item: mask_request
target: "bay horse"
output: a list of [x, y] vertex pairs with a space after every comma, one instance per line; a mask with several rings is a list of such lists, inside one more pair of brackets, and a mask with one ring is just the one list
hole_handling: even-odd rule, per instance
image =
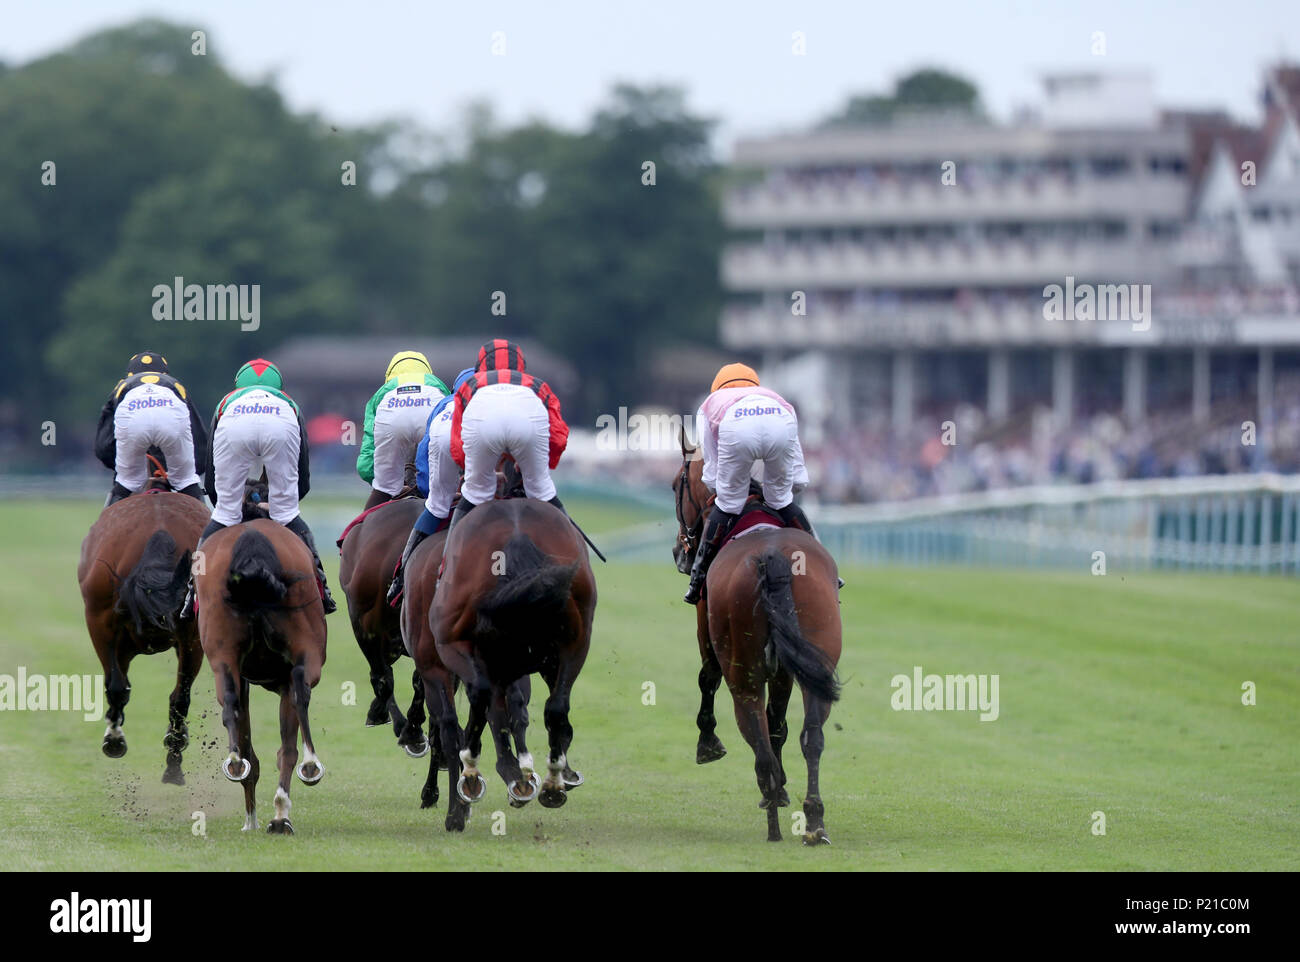
[[[483, 728], [491, 723], [497, 752], [497, 771], [506, 784], [511, 803], [525, 804], [535, 796], [547, 809], [563, 806], [569, 790], [582, 784], [583, 776], [569, 765], [567, 755], [574, 734], [569, 719], [571, 691], [589, 650], [597, 591], [586, 544], [567, 516], [552, 505], [523, 497], [480, 504], [457, 523], [444, 547], [445, 567], [428, 616], [438, 660], [464, 683], [469, 699], [469, 715], [458, 763], [448, 774], [458, 774], [454, 793], [468, 804], [482, 799], [487, 787], [478, 766]], [[547, 776], [538, 783], [530, 754], [522, 746], [530, 689], [524, 685], [532, 673], [540, 673], [550, 690], [543, 712], [549, 744]], [[443, 697], [437, 707], [444, 725], [456, 716], [450, 698]], [[509, 745], [512, 733], [521, 754], [516, 756]], [[429, 661], [417, 655], [417, 667]], [[426, 693], [433, 687], [425, 674]]]
[[[429, 615], [443, 555], [447, 533], [444, 529], [429, 536], [416, 547], [408, 561], [405, 594], [400, 610], [402, 634], [407, 651], [415, 661], [435, 733], [441, 745], [453, 745], [453, 754], [458, 753], [463, 743], [463, 731], [459, 724], [454, 702], [458, 679], [443, 663], [438, 654]], [[528, 772], [523, 783], [508, 785], [511, 807], [521, 808], [536, 795], [541, 780], [531, 771], [531, 759], [526, 746], [526, 734], [531, 687], [530, 675], [523, 675], [507, 687], [505, 695], [507, 723], [519, 757], [527, 762]], [[421, 808], [432, 807], [438, 800], [437, 775], [440, 767], [449, 770], [448, 811], [445, 824], [448, 831], [462, 831], [470, 812], [470, 805], [456, 790], [461, 767], [431, 759], [428, 777], [421, 794]], [[490, 713], [489, 722], [497, 738], [504, 737], [500, 714]], [[579, 783], [580, 777], [570, 770], [570, 778]]]
[[[370, 681], [374, 695], [365, 719], [367, 728], [391, 723], [399, 744], [412, 757], [421, 758], [431, 747], [422, 732], [425, 716], [423, 687], [418, 669], [412, 672], [413, 701], [404, 716], [394, 696], [394, 663], [405, 653], [399, 610], [388, 605], [385, 597], [408, 536], [424, 507], [423, 501], [404, 492], [366, 512], [363, 521], [350, 525], [341, 543], [340, 584], [344, 592], [354, 636], [370, 668]], [[444, 768], [437, 726], [432, 726], [431, 736], [437, 760]], [[408, 464], [408, 474], [413, 476], [414, 464]], [[408, 490], [414, 492], [413, 478]]]
[[326, 652], [326, 624], [311, 554], [300, 538], [287, 528], [267, 518], [230, 526], [210, 535], [202, 546], [202, 565], [195, 563], [199, 634], [203, 651], [214, 674], [216, 695], [228, 737], [229, 752], [220, 769], [229, 780], [243, 783], [246, 807], [244, 831], [256, 830], [255, 790], [261, 768], [251, 740], [250, 685], [257, 684], [279, 694], [281, 746], [278, 753], [279, 780], [274, 799], [275, 818], [267, 826], [271, 834], [292, 834], [289, 792], [291, 776], [298, 759], [297, 731], [301, 725], [305, 759], [295, 770], [305, 785], [318, 784], [326, 771], [315, 752], [308, 717], [311, 689], [318, 683]]
[[165, 490], [165, 473], [161, 484], [151, 480], [149, 491], [129, 496], [106, 507], [83, 540], [77, 573], [87, 629], [106, 678], [107, 726], [102, 743], [103, 754], [118, 759], [128, 751], [123, 730], [124, 710], [130, 696], [129, 665], [136, 656], [175, 650], [177, 661], [176, 683], [169, 698], [169, 723], [163, 742], [167, 752], [163, 783], [183, 785], [182, 754], [189, 743], [187, 721], [193, 683], [201, 666], [202, 654], [194, 624], [177, 618], [189, 576], [191, 554], [211, 514], [204, 504], [191, 496]]
[[[795, 681], [803, 691], [804, 723], [799, 742], [807, 765], [808, 781], [803, 807], [806, 845], [829, 844], [819, 786], [819, 767], [824, 745], [823, 728], [840, 690], [835, 670], [841, 652], [842, 628], [838, 607], [837, 568], [830, 554], [809, 532], [785, 527], [755, 527], [722, 547], [711, 564], [697, 612], [697, 637], [702, 664], [698, 680], [701, 695], [697, 764], [720, 759], [726, 752], [715, 732], [714, 695], [724, 678], [732, 695], [737, 726], [755, 754], [755, 771], [768, 823], [768, 841], [780, 842], [779, 808], [790, 805], [781, 753], [788, 734], [786, 712]], [[673, 484], [679, 530], [673, 553], [679, 572], [690, 572], [713, 497], [702, 480], [703, 460], [681, 437], [683, 464]]]

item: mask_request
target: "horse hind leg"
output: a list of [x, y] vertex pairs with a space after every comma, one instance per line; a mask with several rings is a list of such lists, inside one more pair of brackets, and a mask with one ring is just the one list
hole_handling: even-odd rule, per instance
[[536, 797], [540, 781], [534, 772], [531, 755], [524, 749], [518, 758], [512, 749], [512, 735], [519, 735], [512, 722], [511, 713], [518, 710], [517, 706], [507, 706], [511, 694], [495, 688], [488, 715], [488, 722], [493, 734], [497, 755], [497, 772], [506, 784], [510, 806], [521, 808]]
[[[793, 676], [785, 670], [780, 670], [769, 684], [769, 698], [766, 714], [770, 742], [776, 759], [779, 779], [778, 806], [785, 807], [790, 805], [789, 795], [785, 787], [787, 780], [782, 757], [783, 748], [788, 736], [787, 709], [793, 686]], [[760, 807], [765, 808], [767, 803], [761, 802]]]
[[[246, 699], [241, 705], [241, 692], [243, 685], [229, 666], [223, 666], [218, 676], [220, 688], [220, 702], [222, 709], [222, 722], [228, 734], [228, 755], [221, 765], [221, 770], [226, 779], [237, 782], [244, 782], [252, 772], [252, 763], [243, 753], [243, 739], [241, 733], [246, 720], [247, 710]], [[255, 823], [255, 815], [248, 808], [249, 816]]]
[[383, 658], [378, 640], [365, 634], [358, 626], [354, 625], [354, 630], [359, 640], [359, 646], [370, 668], [369, 677], [374, 696], [366, 714], [365, 727], [379, 727], [392, 723], [395, 736], [400, 736], [404, 722], [394, 697], [394, 678], [392, 668]]
[[726, 755], [726, 749], [716, 734], [715, 695], [722, 679], [721, 668], [710, 650], [708, 658], [701, 667], [698, 677], [698, 684], [701, 695], [700, 708], [696, 719], [699, 732], [696, 760], [697, 764], [704, 764], [721, 759]]
[[547, 808], [560, 808], [567, 800], [567, 789], [582, 784], [582, 776], [570, 767], [567, 760], [567, 752], [571, 744], [573, 732], [569, 718], [571, 681], [563, 664], [552, 680], [548, 679], [550, 693], [544, 707], [544, 720], [549, 744], [548, 773], [542, 783], [539, 799], [540, 804]]
[[256, 814], [255, 789], [260, 773], [260, 764], [252, 745], [251, 736], [250, 697], [250, 684], [245, 678], [240, 683], [240, 700], [238, 716], [238, 730], [243, 757], [247, 760], [249, 774], [243, 781], [246, 806], [246, 815], [243, 831], [255, 831], [258, 826]]
[[304, 759], [297, 769], [298, 778], [306, 785], [316, 785], [323, 777], [325, 769], [315, 752], [309, 724], [309, 706], [311, 694], [311, 688], [308, 682], [306, 667], [301, 658], [291, 671], [291, 680], [290, 684], [292, 701], [302, 733]]
[[779, 822], [779, 800], [781, 787], [779, 777], [779, 764], [771, 745], [761, 688], [758, 692], [733, 694], [736, 720], [743, 736], [754, 752], [757, 784], [763, 798], [762, 808], [766, 809], [769, 842], [781, 842], [782, 838]]
[[[401, 729], [398, 735], [398, 743], [411, 758], [421, 758], [430, 751], [430, 740], [424, 736], [423, 728], [426, 718], [424, 706], [424, 686], [418, 672], [413, 670], [412, 681], [414, 697], [407, 714], [401, 721]], [[439, 750], [432, 761], [436, 768], [445, 768], [445, 760]], [[436, 725], [430, 725], [432, 732], [436, 732]]]
[[277, 754], [278, 781], [274, 799], [274, 817], [267, 827], [268, 834], [295, 834], [289, 816], [291, 805], [289, 794], [292, 774], [298, 761], [297, 739], [299, 726], [297, 710], [291, 692], [282, 690], [279, 717], [280, 722], [281, 744]]
[[169, 726], [164, 738], [164, 745], [167, 749], [166, 767], [162, 780], [166, 784], [185, 785], [184, 777], [181, 768], [182, 754], [189, 743], [187, 717], [190, 706], [192, 686], [201, 667], [202, 659], [202, 649], [196, 640], [189, 644], [177, 643], [177, 676], [176, 685], [169, 699]]
[[124, 710], [130, 696], [130, 686], [127, 674], [130, 656], [123, 661], [119, 656], [119, 648], [114, 644], [108, 648], [108, 677], [106, 687], [106, 696], [107, 706], [105, 715], [107, 724], [101, 747], [104, 754], [110, 758], [121, 758], [127, 753], [127, 744], [122, 728], [124, 721]]
[[469, 703], [469, 716], [465, 732], [465, 747], [460, 750], [461, 775], [456, 782], [456, 792], [462, 800], [471, 804], [482, 799], [486, 792], [486, 783], [478, 767], [482, 746], [482, 733], [486, 725], [488, 709], [492, 694], [488, 682], [476, 677], [473, 682], [467, 684]]
[[824, 736], [823, 727], [830, 713], [830, 704], [815, 696], [804, 693], [805, 719], [800, 741], [808, 772], [808, 787], [803, 806], [806, 822], [803, 839], [804, 845], [831, 844], [824, 826], [824, 806], [819, 794], [819, 772], [820, 758], [824, 748]]

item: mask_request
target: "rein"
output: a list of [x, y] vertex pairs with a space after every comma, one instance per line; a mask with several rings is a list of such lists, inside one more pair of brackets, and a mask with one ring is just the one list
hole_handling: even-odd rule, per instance
[[[684, 459], [679, 478], [676, 502], [676, 513], [679, 524], [678, 541], [688, 556], [693, 555], [704, 524], [706, 510], [710, 507], [714, 497], [710, 497], [703, 505], [698, 503], [691, 489], [689, 474], [690, 461]], [[691, 506], [697, 513], [696, 522], [688, 528], [684, 516], [684, 499], [688, 499]]]

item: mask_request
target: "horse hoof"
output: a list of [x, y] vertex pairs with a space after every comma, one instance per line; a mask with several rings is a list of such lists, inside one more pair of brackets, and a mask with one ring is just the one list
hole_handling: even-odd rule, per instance
[[318, 760], [306, 761], [300, 764], [297, 769], [297, 775], [302, 782], [307, 785], [314, 785], [320, 782], [324, 774], [324, 765]]
[[436, 784], [425, 786], [421, 793], [421, 809], [427, 809], [435, 806], [439, 800], [439, 790]]
[[178, 760], [175, 764], [169, 762], [161, 778], [162, 783], [181, 786], [185, 786], [185, 780]]
[[479, 775], [473, 775], [469, 776], [461, 775], [457, 782], [456, 791], [461, 800], [469, 804], [475, 803], [481, 800], [486, 792], [486, 781]]
[[465, 820], [463, 816], [458, 813], [449, 812], [445, 821], [445, 827], [447, 832], [463, 832], [465, 827]]
[[[247, 759], [227, 758], [221, 764], [221, 769], [226, 778], [233, 782], [241, 782], [245, 780], [251, 772], [251, 764]], [[232, 762], [237, 762], [243, 765], [242, 771], [236, 772], [232, 769]]]
[[510, 782], [507, 787], [510, 804], [517, 808], [522, 807], [536, 797], [541, 783], [540, 778], [536, 772], [530, 772], [527, 780], [522, 787], [518, 781]]
[[102, 745], [102, 750], [105, 755], [110, 758], [121, 758], [127, 753], [127, 744], [124, 736], [116, 736], [116, 738], [105, 736]]
[[[776, 803], [778, 807], [788, 807], [790, 804], [789, 796], [785, 789], [781, 789]], [[758, 808], [765, 811], [769, 806], [769, 799], [763, 798], [758, 804]]]
[[272, 820], [268, 825], [267, 830], [268, 834], [289, 835], [293, 835], [294, 831], [289, 818]]
[[561, 779], [565, 787], [566, 792], [582, 785], [585, 780], [584, 776], [579, 772], [572, 769], [566, 768], [561, 775]]
[[430, 749], [428, 740], [422, 738], [420, 742], [415, 746], [405, 743], [399, 743], [407, 755], [412, 758], [421, 758], [428, 754]]
[[813, 832], [803, 834], [803, 843], [805, 846], [830, 845], [831, 841], [823, 828], [818, 828]]
[[538, 800], [542, 807], [550, 809], [559, 808], [563, 806], [567, 800], [567, 795], [563, 789], [552, 787], [550, 788], [544, 788], [540, 791]]
[[712, 740], [707, 742], [701, 739], [697, 747], [696, 763], [703, 765], [721, 759], [728, 753], [716, 735]]
[[379, 706], [376, 710], [376, 707], [372, 705], [365, 718], [365, 727], [369, 728], [376, 727], [380, 727], [388, 724], [390, 720], [386, 706]]

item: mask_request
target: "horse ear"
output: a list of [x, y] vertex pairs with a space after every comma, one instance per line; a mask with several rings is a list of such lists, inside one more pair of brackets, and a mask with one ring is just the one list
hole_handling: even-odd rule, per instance
[[685, 426], [684, 424], [679, 427], [679, 434], [682, 453], [684, 458], [688, 455], [691, 449], [688, 444]]

